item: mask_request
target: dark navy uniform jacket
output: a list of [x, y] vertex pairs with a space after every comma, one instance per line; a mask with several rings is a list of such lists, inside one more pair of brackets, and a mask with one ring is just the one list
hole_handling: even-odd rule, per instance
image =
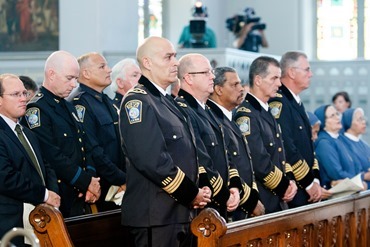
[[[0, 229], [0, 238], [7, 232], [14, 227], [23, 227], [23, 202], [37, 205], [44, 202], [46, 188], [57, 193], [58, 193], [57, 179], [54, 171], [44, 162], [37, 138], [27, 128], [23, 128], [24, 133], [32, 147], [39, 163], [45, 183], [45, 186], [31, 159], [14, 132], [4, 120], [0, 116], [0, 206], [0, 216], [1, 220]], [[12, 242], [18, 246], [22, 246], [23, 240], [13, 241]]]
[[113, 103], [113, 104], [117, 110], [118, 112], [120, 108], [120, 107], [123, 97], [123, 95], [117, 92], [115, 95], [116, 96], [112, 99]]
[[314, 178], [319, 178], [319, 168], [318, 163], [315, 157], [313, 144], [311, 127], [303, 104], [298, 104], [291, 93], [288, 88], [282, 85], [276, 97], [269, 101], [270, 111], [281, 126], [286, 156], [286, 160], [291, 166], [299, 189], [293, 200], [289, 204], [290, 206], [295, 207], [308, 204], [309, 195], [307, 193], [305, 189], [308, 186], [313, 182]]
[[217, 120], [209, 110], [208, 105], [204, 110], [199, 104], [194, 97], [182, 89], [181, 88], [176, 99], [179, 104], [188, 114], [191, 120], [194, 131], [196, 137], [200, 164], [205, 168], [209, 178], [213, 193], [213, 199], [215, 204], [220, 207], [220, 211], [222, 210], [230, 196], [229, 187], [237, 187], [241, 192], [242, 188], [240, 178], [237, 170], [235, 164], [230, 164], [227, 155], [227, 149], [226, 149], [222, 124]]
[[287, 206], [280, 198], [284, 197], [285, 192], [289, 185], [290, 180], [285, 174], [290, 170], [285, 163], [285, 158], [282, 140], [281, 131], [279, 126], [271, 114], [263, 109], [259, 102], [252, 95], [248, 93], [243, 103], [238, 107], [234, 117], [236, 123], [241, 131], [246, 137], [250, 146], [251, 154], [253, 162], [253, 166], [261, 201], [265, 207], [266, 213], [272, 213], [283, 209]]
[[141, 76], [138, 84], [125, 95], [120, 112], [120, 128], [122, 147], [130, 161], [127, 170], [127, 189], [122, 202], [122, 224], [134, 227], [145, 227], [158, 226], [179, 223], [189, 223], [194, 214], [190, 204], [198, 193], [198, 165], [194, 135], [189, 120], [180, 110], [176, 104], [165, 97], [145, 76]]
[[251, 214], [256, 206], [259, 199], [259, 194], [256, 183], [254, 177], [253, 171], [252, 162], [250, 151], [246, 138], [242, 134], [235, 122], [229, 120], [218, 106], [212, 101], [208, 99], [207, 104], [210, 108], [214, 114], [222, 124], [224, 126], [224, 130], [227, 150], [228, 150], [228, 157], [231, 163], [236, 165], [238, 171], [240, 176], [243, 181], [243, 189], [240, 196], [240, 209], [244, 211], [247, 214]]
[[61, 211], [65, 217], [68, 216], [74, 200], [76, 199], [79, 192], [85, 193], [91, 181], [92, 176], [95, 176], [95, 169], [93, 165], [89, 154], [86, 153], [87, 148], [86, 137], [83, 127], [78, 118], [74, 107], [68, 102], [63, 99], [56, 96], [42, 86], [38, 93], [31, 100], [28, 104], [26, 113], [21, 122], [35, 133], [40, 142], [41, 149], [44, 154], [45, 159], [55, 171], [59, 181], [61, 201]]
[[101, 185], [102, 189], [101, 200], [104, 200], [110, 186], [111, 185], [122, 185], [126, 182], [125, 173], [125, 158], [121, 149], [119, 134], [117, 109], [113, 107], [113, 104], [107, 95], [98, 92], [81, 83], [78, 89], [68, 97], [68, 100], [72, 102], [76, 109], [78, 116], [84, 127], [92, 148], [92, 155], [97, 171], [97, 175], [101, 177]]

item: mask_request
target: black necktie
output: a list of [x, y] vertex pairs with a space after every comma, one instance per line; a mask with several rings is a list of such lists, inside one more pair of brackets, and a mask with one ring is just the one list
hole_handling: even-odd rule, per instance
[[38, 163], [35, 155], [25, 137], [19, 124], [17, 124], [15, 128], [18, 138], [25, 149], [27, 153], [31, 159], [33, 164], [38, 172], [42, 180], [44, 185], [45, 185], [45, 182], [42, 174], [41, 169]]

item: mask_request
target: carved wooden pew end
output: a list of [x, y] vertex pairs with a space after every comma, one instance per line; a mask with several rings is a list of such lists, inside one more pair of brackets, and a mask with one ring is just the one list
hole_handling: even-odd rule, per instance
[[30, 222], [34, 229], [36, 235], [40, 241], [40, 245], [43, 246], [53, 247], [53, 246], [57, 247], [61, 246], [66, 247], [70, 247], [74, 246], [68, 232], [62, 215], [58, 209], [56, 209], [49, 205], [45, 204], [40, 204], [31, 212], [29, 218]]

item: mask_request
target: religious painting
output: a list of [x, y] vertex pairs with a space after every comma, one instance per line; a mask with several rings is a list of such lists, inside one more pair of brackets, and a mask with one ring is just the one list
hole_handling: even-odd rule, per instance
[[33, 51], [47, 51], [58, 50], [59, 46], [59, 0], [0, 0], [0, 52]]

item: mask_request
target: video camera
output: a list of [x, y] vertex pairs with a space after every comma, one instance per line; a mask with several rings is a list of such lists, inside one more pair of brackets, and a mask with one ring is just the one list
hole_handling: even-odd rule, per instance
[[227, 29], [235, 34], [239, 33], [239, 32], [243, 27], [245, 25], [252, 23], [257, 23], [253, 26], [251, 31], [256, 30], [262, 30], [266, 29], [266, 24], [264, 23], [260, 23], [260, 17], [256, 17], [253, 8], [247, 8], [244, 10], [245, 14], [246, 15], [236, 15], [233, 17], [227, 19], [226, 21], [226, 25]]
[[189, 25], [191, 37], [190, 44], [191, 48], [204, 48], [208, 47], [208, 42], [204, 40], [204, 36], [206, 32], [206, 22], [204, 18], [208, 16], [207, 9], [200, 1], [197, 1], [194, 6], [193, 10], [193, 14], [194, 19], [189, 21]]

